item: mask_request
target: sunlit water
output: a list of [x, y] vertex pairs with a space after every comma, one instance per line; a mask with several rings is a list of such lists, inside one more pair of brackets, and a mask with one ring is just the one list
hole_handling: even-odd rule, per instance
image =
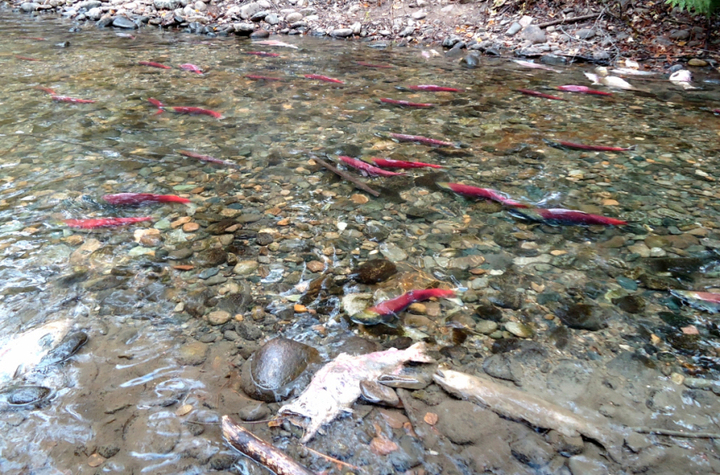
[[[122, 473], [199, 472], [210, 457], [227, 451], [214, 424], [243, 399], [230, 384], [241, 361], [235, 343], [182, 310], [187, 295], [207, 287], [197, 275], [213, 265], [186, 270], [171, 267], [195, 262], [168, 259], [168, 253], [185, 247], [198, 251], [223, 246], [243, 260], [263, 259], [257, 272], [237, 277], [226, 264], [218, 272], [228, 279], [209, 287], [209, 297], [253, 288], [257, 310], [266, 309], [263, 335], [284, 334], [320, 347], [347, 337], [354, 328], [338, 317], [336, 295], [303, 302], [318, 313], [288, 313], [309, 281], [319, 276], [304, 266], [310, 258], [327, 263], [336, 277], [347, 275], [352, 267], [380, 254], [400, 257], [406, 269], [421, 269], [448, 287], [468, 287], [481, 297], [488, 277], [450, 259], [485, 255], [470, 266], [492, 276], [514, 261], [537, 285], [526, 295], [596, 288], [598, 303], [628, 294], [614, 279], [639, 267], [645, 251], [630, 246], [657, 234], [657, 245], [645, 249], [654, 256], [700, 256], [716, 247], [720, 193], [716, 186], [719, 119], [703, 108], [720, 106], [717, 76], [695, 78], [703, 90], [685, 92], [663, 80], [630, 80], [645, 92], [621, 92], [610, 98], [558, 93], [546, 88], [564, 84], [587, 84], [579, 66], [558, 73], [525, 69], [511, 62], [483, 58], [480, 69], [467, 69], [447, 58], [424, 59], [420, 49], [374, 49], [363, 43], [283, 37], [299, 49], [254, 45], [247, 39], [211, 38], [144, 29], [132, 40], [88, 25], [79, 33], [69, 33], [70, 24], [51, 19], [18, 16], [5, 11], [0, 13], [0, 323], [3, 337], [50, 320], [69, 318], [90, 334], [90, 342], [45, 383], [55, 390], [51, 404], [39, 411], [13, 411], [0, 424], [0, 469], [7, 473]], [[461, 182], [501, 190], [516, 198], [618, 217], [632, 222], [627, 228], [549, 228], [522, 224], [495, 205], [462, 198], [431, 187], [435, 181]], [[388, 156], [446, 165], [445, 175], [411, 170], [406, 177], [365, 179], [383, 195], [364, 204], [359, 191], [314, 166], [310, 155]], [[703, 369], [715, 366], [717, 341], [709, 315], [678, 306], [665, 291], [646, 291], [646, 307], [636, 316], [651, 333], [664, 325], [657, 312], [678, 311], [701, 329], [701, 348], [690, 355]], [[194, 204], [115, 208], [103, 203], [101, 195], [120, 191], [189, 195]], [[64, 218], [153, 216], [154, 223], [89, 233], [70, 230]], [[186, 215], [203, 226], [238, 214], [251, 217], [234, 236], [184, 231], [169, 224]], [[549, 147], [542, 139], [638, 147], [625, 154], [567, 151]], [[213, 343], [203, 366], [179, 365], [175, 351], [195, 338]], [[154, 112], [149, 96], [172, 106], [197, 106], [222, 112], [224, 119]], [[461, 148], [434, 150], [424, 145], [397, 143], [387, 137], [392, 132], [427, 136], [460, 144]], [[176, 153], [187, 149], [239, 164], [239, 169], [208, 165]], [[461, 94], [413, 92], [398, 88], [415, 84], [436, 84], [464, 89]], [[379, 104], [380, 97], [438, 104], [436, 108], [417, 110]], [[161, 244], [138, 246], [133, 232], [154, 227], [160, 229]], [[57, 103], [36, 86], [52, 88], [57, 94], [98, 101], [92, 104]], [[564, 96], [565, 102], [521, 96], [513, 88], [530, 88]], [[714, 274], [697, 271], [691, 289], [720, 287]], [[281, 247], [260, 249], [254, 242], [256, 232], [269, 229]], [[541, 333], [548, 325], [537, 306], [523, 316]], [[305, 79], [304, 74], [320, 74], [345, 81], [344, 86]], [[94, 452], [110, 456], [99, 470], [88, 465]], [[207, 70], [202, 76], [175, 68], [189, 62]], [[377, 245], [367, 226], [384, 228], [384, 244]], [[281, 77], [281, 82], [250, 81], [245, 74]], [[176, 67], [166, 70], [137, 65], [138, 61], [154, 61]], [[276, 52], [281, 57], [256, 57], [244, 53], [260, 50]], [[98, 242], [85, 254], [76, 252], [80, 243]], [[390, 69], [369, 68], [355, 61], [394, 66]], [[621, 310], [613, 310], [610, 318], [625, 321]], [[193, 406], [189, 417], [178, 408]]]

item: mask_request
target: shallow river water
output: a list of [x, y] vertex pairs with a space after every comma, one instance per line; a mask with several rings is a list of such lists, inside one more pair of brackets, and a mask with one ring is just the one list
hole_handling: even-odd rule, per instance
[[[368, 43], [282, 37], [296, 48], [261, 45], [233, 37], [212, 38], [145, 28], [128, 37], [87, 25], [72, 33], [70, 22], [0, 12], [0, 343], [45, 323], [66, 320], [90, 338], [74, 357], [43, 371], [19, 372], [2, 386], [38, 385], [52, 389], [49, 397], [34, 406], [0, 406], [0, 470], [4, 473], [264, 473], [258, 465], [236, 454], [222, 439], [218, 423], [224, 413], [248, 420], [268, 420], [281, 405], [253, 402], [240, 390], [239, 373], [244, 361], [267, 340], [279, 335], [314, 346], [326, 362], [342, 351], [407, 347], [414, 340], [427, 340], [437, 361], [462, 371], [489, 376], [577, 411], [595, 411], [618, 426], [719, 433], [720, 332], [714, 315], [683, 302], [668, 290], [720, 290], [720, 191], [717, 186], [720, 121], [710, 110], [720, 107], [719, 75], [695, 71], [696, 90], [683, 90], [660, 76], [628, 80], [639, 89], [598, 96], [558, 92], [556, 85], [589, 83], [582, 74], [592, 66], [555, 67], [558, 72], [525, 68], [509, 60], [482, 58], [476, 69], [423, 48], [377, 48]], [[483, 429], [463, 404], [433, 386], [412, 393], [422, 425], [424, 413], [438, 414], [437, 428], [411, 430], [404, 411], [357, 403], [354, 414], [331, 423], [308, 446], [372, 473], [718, 473], [720, 462], [715, 439], [633, 434], [625, 438], [622, 461], [606, 457], [602, 447], [588, 440], [562, 446], [550, 432], [502, 419], [502, 428]], [[495, 189], [536, 206], [575, 209], [629, 221], [625, 226], [558, 226], [521, 220], [498, 203], [459, 196], [437, 185], [448, 181]], [[363, 296], [367, 305], [415, 288], [458, 288], [458, 298], [414, 304], [395, 327], [359, 326], [345, 317]], [[404, 176], [366, 177], [344, 165], [336, 165], [381, 192], [377, 199], [319, 166], [312, 156], [335, 162], [340, 155], [430, 162], [445, 168], [408, 170]], [[273, 429], [262, 423], [246, 426], [317, 472], [346, 473], [355, 470], [318, 457], [298, 444], [298, 429], [287, 422]], [[104, 202], [102, 195], [121, 192], [174, 194], [189, 198], [191, 203], [118, 207]], [[377, 284], [359, 283], [353, 269], [378, 257], [394, 262], [398, 272]], [[88, 231], [68, 227], [67, 219], [148, 216], [152, 221]], [[196, 106], [220, 112], [223, 118], [157, 112], [148, 97], [172, 106]], [[599, 152], [554, 148], [544, 140], [635, 147], [628, 152]], [[456, 144], [440, 148], [394, 140], [390, 133], [421, 135]], [[437, 105], [431, 109], [404, 108], [379, 102], [380, 97]], [[398, 445], [383, 456], [369, 443], [382, 435]], [[460, 88], [460, 92], [409, 91], [418, 83]], [[181, 149], [211, 156], [234, 165], [207, 163], [178, 153]], [[58, 102], [38, 87], [53, 89], [57, 95], [97, 101], [93, 103]], [[561, 102], [519, 94], [518, 87], [566, 98]], [[345, 84], [308, 79], [306, 73], [338, 78]], [[183, 62], [200, 66], [204, 75], [177, 68]], [[140, 61], [159, 62], [172, 69], [145, 67]], [[248, 74], [282, 78], [278, 81], [248, 79]], [[253, 51], [275, 52], [278, 56], [249, 55]]]

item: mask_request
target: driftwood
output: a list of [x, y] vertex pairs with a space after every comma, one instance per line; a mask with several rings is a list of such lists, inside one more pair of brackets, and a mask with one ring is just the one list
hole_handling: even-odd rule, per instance
[[574, 23], [599, 17], [602, 13], [594, 13], [571, 18], [567, 18], [555, 20], [550, 21], [536, 25], [540, 28], [545, 28], [559, 24], [570, 23]]
[[316, 475], [310, 471], [270, 444], [259, 438], [247, 430], [232, 421], [229, 416], [225, 415], [222, 418], [222, 427], [223, 435], [230, 444], [234, 448], [272, 471], [277, 475]]
[[327, 162], [315, 156], [312, 156], [312, 159], [321, 165], [339, 176], [344, 179], [353, 183], [357, 188], [370, 194], [376, 197], [380, 196], [380, 192], [374, 190], [361, 181], [351, 175], [340, 170], [335, 167]]

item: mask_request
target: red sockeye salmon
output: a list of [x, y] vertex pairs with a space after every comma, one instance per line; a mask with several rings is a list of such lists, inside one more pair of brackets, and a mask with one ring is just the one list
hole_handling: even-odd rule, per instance
[[434, 139], [422, 136], [410, 135], [393, 133], [389, 133], [390, 137], [402, 142], [412, 142], [421, 143], [426, 145], [437, 146], [450, 146], [454, 147], [457, 146], [453, 143]]
[[155, 114], [160, 114], [164, 110], [169, 110], [175, 113], [181, 114], [194, 115], [207, 115], [218, 119], [222, 119], [224, 117], [220, 113], [215, 111], [201, 108], [197, 107], [170, 106], [166, 106], [158, 100], [153, 98], [148, 98], [149, 102], [154, 105], [158, 108], [158, 112]]
[[418, 103], [402, 100], [398, 100], [387, 98], [380, 98], [380, 102], [388, 104], [402, 106], [406, 107], [421, 108], [430, 108], [435, 107], [435, 104], [429, 103]]
[[407, 87], [412, 90], [417, 90], [433, 92], [461, 92], [461, 90], [456, 88], [439, 86], [435, 85], [415, 85]]
[[97, 228], [121, 226], [131, 224], [152, 220], [152, 217], [135, 217], [133, 218], [108, 218], [86, 219], [69, 219], [64, 221], [69, 227], [84, 229], [93, 229]]
[[369, 325], [373, 325], [381, 323], [390, 323], [396, 316], [400, 312], [413, 303], [427, 300], [434, 297], [441, 298], [451, 298], [456, 296], [454, 289], [434, 289], [412, 290], [396, 298], [384, 301], [377, 305], [356, 314], [350, 317], [354, 322]]
[[371, 165], [363, 161], [359, 160], [346, 156], [339, 156], [338, 159], [343, 162], [353, 167], [364, 171], [371, 175], [382, 176], [397, 176], [404, 175], [403, 173], [391, 172]]
[[166, 203], [190, 203], [189, 199], [174, 195], [163, 195], [147, 193], [121, 193], [117, 194], [112, 194], [104, 195], [103, 198], [107, 203], [114, 205], [137, 205], [149, 202]]
[[441, 187], [462, 195], [495, 201], [505, 206], [517, 208], [527, 208], [530, 206], [514, 200], [510, 198], [505, 194], [496, 190], [487, 188], [483, 188], [457, 183], [453, 183], [442, 182], [436, 184]]
[[333, 83], [344, 84], [345, 82], [341, 80], [321, 75], [315, 74], [307, 74], [303, 77], [310, 79], [320, 80], [321, 81]]
[[536, 208], [525, 210], [509, 210], [511, 214], [522, 219], [526, 219], [531, 221], [542, 222], [552, 225], [594, 225], [617, 226], [626, 225], [627, 221], [617, 219], [588, 213], [576, 210], [557, 208], [552, 209]]
[[137, 63], [140, 65], [147, 66], [148, 66], [161, 69], [172, 69], [171, 67], [160, 63], [149, 61], [141, 61]]
[[371, 157], [369, 160], [373, 162], [378, 166], [384, 168], [397, 168], [401, 169], [422, 168], [443, 168], [442, 166], [434, 164], [424, 163], [425, 162], [406, 161], [387, 159], [375, 157]]
[[547, 94], [532, 90], [526, 89], [516, 89], [516, 91], [526, 95], [554, 100], [556, 100], [565, 101], [566, 99], [556, 96], [549, 95]]

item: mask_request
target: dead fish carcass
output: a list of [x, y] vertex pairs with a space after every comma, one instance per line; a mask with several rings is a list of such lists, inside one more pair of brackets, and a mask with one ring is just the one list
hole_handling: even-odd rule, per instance
[[401, 369], [405, 362], [434, 363], [433, 359], [426, 354], [426, 345], [421, 341], [404, 350], [391, 349], [384, 351], [355, 356], [342, 353], [318, 371], [305, 391], [296, 399], [280, 408], [278, 416], [285, 416], [294, 424], [304, 428], [306, 432], [300, 442], [305, 443], [312, 439], [323, 425], [332, 421], [342, 412], [351, 412], [351, 405], [362, 395], [361, 381], [375, 381], [382, 375]]

